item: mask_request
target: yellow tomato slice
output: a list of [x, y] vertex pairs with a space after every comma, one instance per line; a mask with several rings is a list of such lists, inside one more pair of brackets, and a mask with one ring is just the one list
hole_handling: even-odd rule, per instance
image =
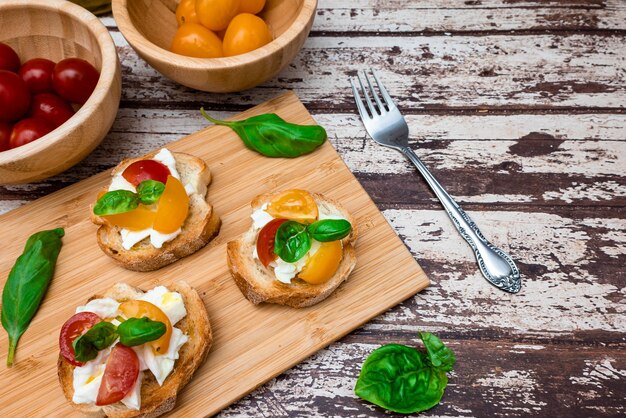
[[152, 227], [156, 213], [142, 205], [133, 210], [118, 214], [100, 216], [112, 225], [131, 230], [143, 230]]
[[275, 218], [280, 218], [292, 220], [305, 223], [312, 223], [318, 218], [318, 207], [312, 195], [306, 191], [297, 189], [293, 189], [284, 191], [280, 193], [270, 201], [266, 211]]
[[154, 354], [163, 354], [167, 352], [172, 332], [172, 326], [166, 314], [159, 308], [150, 302], [137, 300], [130, 300], [120, 304], [119, 309], [126, 318], [139, 318], [146, 317], [154, 321], [158, 321], [164, 323], [166, 327], [166, 333], [158, 339], [148, 343], [152, 347]]
[[178, 230], [183, 224], [188, 214], [189, 208], [189, 198], [183, 185], [179, 180], [172, 176], [168, 176], [163, 193], [160, 197], [153, 225], [153, 229], [164, 234], [169, 234]]
[[333, 241], [329, 242], [322, 242], [317, 252], [311, 257], [298, 276], [307, 283], [315, 285], [324, 283], [330, 279], [336, 272], [340, 264], [342, 256], [342, 248], [341, 241]]

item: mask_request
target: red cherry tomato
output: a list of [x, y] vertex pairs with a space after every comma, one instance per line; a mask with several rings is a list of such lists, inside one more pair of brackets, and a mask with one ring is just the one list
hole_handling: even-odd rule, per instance
[[29, 60], [22, 65], [18, 73], [27, 85], [32, 94], [48, 92], [52, 93], [54, 91], [52, 87], [52, 73], [55, 66], [54, 62], [50, 60], [42, 58], [35, 58], [30, 60]]
[[0, 70], [0, 121], [7, 122], [13, 121], [22, 117], [28, 110], [30, 102], [30, 93], [24, 81], [15, 73], [3, 70]]
[[75, 352], [72, 343], [76, 338], [83, 334], [97, 323], [101, 322], [102, 320], [97, 314], [90, 312], [82, 312], [74, 315], [67, 320], [62, 327], [59, 337], [59, 346], [61, 355], [71, 364], [75, 366], [81, 366], [85, 363], [80, 362], [75, 359]]
[[13, 127], [12, 125], [4, 122], [0, 122], [0, 152], [10, 149], [10, 138]]
[[155, 180], [165, 184], [167, 181], [167, 177], [172, 174], [166, 165], [154, 160], [140, 160], [129, 165], [122, 174], [124, 178], [136, 187], [144, 180]]
[[94, 90], [99, 78], [99, 72], [88, 62], [78, 58], [68, 58], [57, 63], [54, 68], [52, 75], [52, 84], [55, 91], [63, 98], [73, 103], [84, 104], [88, 99]]
[[264, 226], [259, 233], [256, 246], [258, 257], [262, 264], [266, 267], [277, 258], [274, 252], [275, 239], [277, 230], [287, 219], [274, 219]]
[[55, 128], [59, 126], [73, 116], [74, 112], [73, 108], [65, 101], [60, 97], [54, 94], [48, 93], [41, 93], [34, 96], [32, 100], [29, 113], [30, 117], [39, 118], [47, 120], [53, 124]]
[[17, 54], [11, 47], [4, 43], [0, 43], [0, 70], [5, 70], [17, 73], [20, 67], [20, 60]]
[[26, 118], [16, 123], [11, 133], [10, 144], [11, 148], [15, 148], [31, 142], [47, 134], [56, 128], [51, 122], [44, 119], [38, 118]]
[[139, 360], [137, 355], [133, 349], [118, 343], [113, 348], [110, 355], [107, 360], [104, 373], [95, 404], [98, 406], [108, 405], [122, 400], [132, 389], [137, 379], [139, 371]]

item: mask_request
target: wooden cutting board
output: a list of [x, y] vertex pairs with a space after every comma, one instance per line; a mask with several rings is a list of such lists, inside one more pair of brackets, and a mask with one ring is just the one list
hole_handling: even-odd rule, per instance
[[[6, 332], [0, 331], [0, 417], [37, 416], [71, 416], [75, 413], [65, 400], [57, 380], [58, 333], [61, 326], [87, 298], [117, 282], [125, 282], [146, 289], [184, 279], [199, 291], [206, 305], [213, 329], [214, 342], [206, 362], [179, 396], [174, 414], [187, 417], [212, 415], [297, 363], [429, 285], [427, 277], [328, 141], [314, 153], [295, 159], [272, 159], [261, 156], [245, 148], [240, 140], [229, 128], [212, 126], [168, 145], [171, 150], [193, 154], [206, 160], [214, 176], [209, 191], [210, 200], [223, 222], [219, 236], [202, 250], [165, 268], [149, 273], [132, 272], [119, 267], [99, 250], [95, 236], [96, 227], [89, 222], [89, 205], [95, 200], [97, 191], [109, 182], [109, 172], [102, 173], [0, 216], [0, 277], [3, 285], [28, 236], [36, 231], [62, 226], [66, 232], [54, 279], [39, 311], [19, 343], [15, 367], [4, 368], [8, 344]], [[298, 309], [266, 304], [255, 306], [244, 298], [229, 275], [226, 262], [226, 243], [245, 231], [251, 224], [249, 202], [258, 194], [288, 188], [299, 188], [322, 193], [344, 204], [358, 221], [357, 266], [349, 279], [326, 300], [310, 308]], [[294, 93], [287, 93], [238, 115], [235, 120], [272, 111], [289, 121], [304, 124], [315, 123]]]

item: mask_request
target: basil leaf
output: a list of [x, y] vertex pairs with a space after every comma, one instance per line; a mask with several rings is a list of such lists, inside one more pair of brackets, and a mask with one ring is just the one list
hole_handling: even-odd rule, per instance
[[96, 324], [84, 334], [75, 339], [72, 343], [75, 353], [75, 357], [77, 361], [84, 362], [91, 360], [97, 356], [99, 350], [105, 349], [115, 342], [118, 337], [115, 326], [109, 322], [103, 321]]
[[0, 315], [3, 328], [7, 331], [9, 339], [9, 350], [7, 360], [7, 367], [12, 366], [17, 345], [20, 338], [27, 328], [38, 309], [53, 276], [56, 263], [62, 244], [61, 239], [64, 235], [64, 231], [61, 227], [55, 229], [38, 232], [30, 236], [25, 245], [23, 253], [19, 256], [9, 274], [2, 293], [2, 310]]
[[311, 239], [307, 231], [306, 226], [295, 221], [287, 221], [279, 226], [276, 235], [274, 246], [274, 253], [278, 255], [281, 259], [289, 263], [295, 262], [301, 259], [309, 250], [312, 244]]
[[444, 346], [439, 339], [434, 340], [432, 334], [425, 335], [424, 343], [436, 352], [442, 367], [434, 366], [431, 353], [426, 354], [411, 347], [397, 344], [391, 344], [385, 345], [373, 351], [364, 363], [355, 387], [356, 395], [370, 402], [392, 411], [406, 414], [424, 411], [438, 404], [442, 397], [448, 381], [446, 371], [450, 371], [454, 361], [450, 361], [450, 355], [454, 356], [451, 351]]
[[91, 360], [97, 357], [99, 350], [86, 338], [82, 338], [85, 336], [80, 336], [72, 342], [72, 344], [75, 354], [75, 360], [82, 362], [86, 362]]
[[127, 212], [137, 208], [139, 204], [139, 199], [136, 193], [126, 190], [115, 190], [104, 194], [95, 204], [93, 210], [94, 214], [99, 216], [104, 215], [112, 215]]
[[120, 339], [120, 343], [126, 346], [137, 346], [157, 339], [164, 335], [166, 331], [166, 325], [163, 323], [158, 321], [154, 321], [146, 317], [140, 318], [130, 318], [119, 325], [118, 330]]
[[149, 205], [153, 204], [157, 202], [161, 196], [166, 186], [161, 182], [154, 180], [143, 180], [137, 187], [137, 192], [139, 200], [142, 204]]
[[213, 119], [201, 108], [202, 115], [208, 120], [217, 125], [227, 126], [234, 130], [242, 140], [246, 147], [269, 157], [279, 157], [294, 158], [311, 152], [323, 144], [327, 137], [325, 129], [318, 125], [300, 125], [287, 122], [275, 114], [263, 114], [240, 121], [224, 121]]
[[433, 367], [440, 368], [447, 372], [452, 370], [456, 360], [454, 353], [444, 345], [442, 341], [433, 334], [426, 332], [420, 332], [419, 335], [423, 342], [426, 348], [429, 360]]
[[317, 221], [307, 226], [307, 230], [311, 237], [320, 242], [327, 242], [340, 240], [349, 235], [352, 229], [350, 222], [344, 219], [326, 219]]

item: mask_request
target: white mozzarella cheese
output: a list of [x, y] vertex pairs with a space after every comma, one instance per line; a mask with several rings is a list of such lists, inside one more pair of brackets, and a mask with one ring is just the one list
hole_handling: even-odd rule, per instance
[[152, 349], [152, 347], [146, 344], [142, 346], [142, 355], [144, 363], [153, 374], [160, 386], [162, 384], [173, 369], [175, 360], [179, 358], [179, 349], [188, 341], [188, 337], [179, 329], [174, 327], [172, 331], [169, 347], [167, 352], [163, 354], [155, 355]]
[[135, 384], [132, 389], [121, 401], [122, 403], [130, 409], [139, 410], [141, 406], [141, 388], [144, 372], [140, 371], [137, 378]]
[[122, 240], [122, 245], [124, 249], [129, 250], [137, 243], [150, 236], [152, 229], [151, 228], [147, 229], [135, 231], [133, 231], [126, 229], [121, 229], [120, 232]]
[[111, 347], [100, 351], [95, 359], [87, 362], [82, 366], [74, 368], [73, 375], [73, 386], [74, 392], [72, 400], [75, 404], [95, 403], [99, 390], [106, 364], [106, 361], [111, 351]]
[[134, 185], [127, 181], [121, 174], [116, 174], [113, 178], [109, 187], [108, 191], [121, 190], [126, 190], [135, 193], [136, 189]]
[[75, 313], [85, 312], [91, 312], [96, 314], [102, 319], [115, 317], [117, 313], [120, 303], [115, 300], [111, 298], [103, 298], [99, 299], [95, 299], [87, 303], [86, 305], [77, 307]]
[[152, 159], [160, 162], [166, 166], [169, 170], [171, 175], [180, 181], [180, 176], [177, 170], [175, 157], [173, 155], [167, 148], [162, 148]]
[[171, 292], [164, 286], [158, 286], [145, 293], [140, 299], [141, 300], [149, 302], [155, 305], [165, 313], [173, 326], [184, 317], [186, 316], [187, 312], [181, 295], [177, 292]]
[[269, 204], [264, 203], [260, 208], [254, 211], [251, 215], [253, 221], [253, 225], [254, 229], [260, 229], [264, 227], [268, 223], [274, 219], [266, 210]]

